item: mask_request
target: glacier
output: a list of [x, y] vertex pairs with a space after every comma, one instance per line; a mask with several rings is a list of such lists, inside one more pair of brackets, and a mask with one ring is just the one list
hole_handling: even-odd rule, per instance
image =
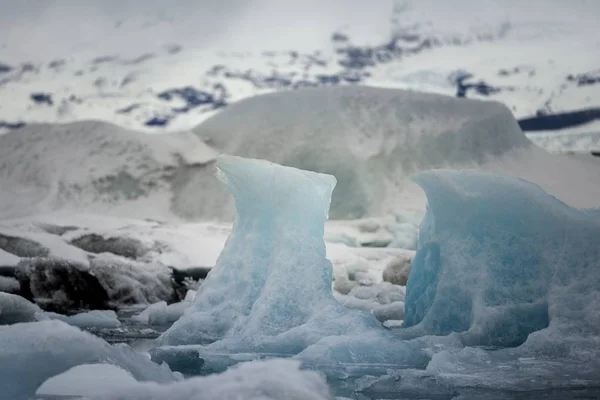
[[[166, 362], [175, 370], [193, 375], [220, 372], [239, 362], [274, 357], [291, 357], [326, 374], [331, 385], [341, 394], [354, 390], [373, 394], [392, 391], [398, 395], [430, 390], [451, 393], [473, 390], [567, 390], [599, 384], [600, 318], [594, 307], [600, 295], [600, 222], [584, 212], [569, 207], [534, 184], [517, 178], [478, 171], [433, 170], [415, 175], [414, 180], [425, 190], [430, 204], [421, 226], [418, 249], [413, 261], [404, 300], [406, 314], [401, 328], [387, 329], [371, 313], [344, 308], [334, 299], [331, 289], [332, 269], [324, 254], [323, 229], [335, 178], [267, 162], [220, 155], [217, 162], [220, 176], [234, 196], [238, 212], [232, 233], [217, 263], [198, 292], [192, 306], [158, 341], [159, 346], [150, 351], [154, 362]], [[377, 288], [366, 290], [364, 298], [372, 297]]]

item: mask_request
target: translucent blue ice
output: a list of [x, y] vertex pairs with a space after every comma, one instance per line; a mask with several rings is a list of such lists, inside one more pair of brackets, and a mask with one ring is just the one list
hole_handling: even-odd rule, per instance
[[585, 305], [600, 293], [600, 224], [584, 213], [571, 208], [546, 193], [538, 186], [522, 180], [476, 171], [437, 170], [418, 174], [413, 179], [426, 191], [429, 207], [420, 230], [419, 249], [413, 261], [407, 287], [405, 325], [419, 334], [445, 335], [454, 332], [465, 332], [462, 339], [472, 345], [514, 346], [523, 343], [530, 333], [546, 328], [554, 319], [573, 319], [572, 323], [581, 326], [600, 322], [599, 315], [586, 309]]
[[[356, 363], [368, 360], [397, 365], [409, 362], [424, 365], [424, 356], [397, 340], [394, 345], [398, 351], [384, 350], [380, 345], [394, 339], [392, 334], [383, 328], [374, 316], [365, 312], [347, 309], [335, 300], [331, 291], [332, 267], [325, 254], [324, 228], [332, 191], [336, 182], [335, 177], [282, 166], [265, 161], [220, 155], [217, 163], [219, 175], [235, 198], [237, 215], [232, 232], [218, 261], [197, 293], [194, 304], [159, 340], [163, 347], [153, 351], [153, 360], [168, 362], [182, 372], [195, 372], [212, 358], [225, 354], [260, 354], [293, 356], [305, 350], [315, 359], [308, 347], [321, 341], [327, 342], [331, 351], [318, 354], [321, 362], [341, 362]], [[352, 351], [344, 341], [355, 340]], [[221, 370], [226, 364], [213, 365], [214, 370]], [[200, 345], [215, 342], [207, 346], [186, 347], [180, 345]]]
[[600, 314], [597, 309], [600, 298], [600, 220], [563, 204], [537, 186], [522, 180], [475, 171], [428, 171], [414, 177], [428, 195], [429, 207], [420, 229], [419, 248], [411, 267], [406, 296], [405, 323], [403, 329], [387, 330], [369, 313], [344, 308], [331, 294], [331, 266], [325, 257], [323, 227], [335, 178], [260, 161], [223, 156], [217, 161], [221, 176], [234, 196], [238, 213], [232, 233], [218, 261], [198, 293], [191, 309], [159, 339], [161, 346], [151, 351], [153, 361], [166, 361], [173, 369], [193, 374], [218, 371], [242, 361], [275, 356], [296, 358], [309, 367], [324, 371], [338, 392], [391, 393], [409, 396], [425, 393], [455, 395], [467, 387], [479, 390], [518, 390], [570, 388], [574, 385], [600, 386]]

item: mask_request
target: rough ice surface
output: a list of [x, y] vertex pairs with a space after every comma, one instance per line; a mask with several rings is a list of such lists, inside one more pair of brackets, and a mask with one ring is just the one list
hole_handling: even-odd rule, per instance
[[[568, 391], [583, 385], [587, 394], [600, 382], [600, 315], [595, 309], [600, 291], [600, 221], [557, 200], [529, 181], [484, 172], [437, 170], [415, 176], [429, 198], [429, 209], [420, 229], [419, 248], [413, 261], [405, 297], [388, 288], [389, 282], [368, 288], [357, 286], [341, 300], [389, 305], [386, 328], [371, 313], [343, 308], [331, 295], [331, 268], [324, 256], [322, 237], [328, 199], [315, 197], [324, 181], [317, 175], [264, 162], [225, 156], [219, 159], [220, 170], [236, 199], [238, 211], [234, 229], [215, 268], [208, 276], [189, 311], [160, 338], [161, 346], [151, 351], [154, 361], [165, 361], [176, 370], [193, 374], [215, 372], [242, 361], [275, 356], [292, 357], [325, 373], [339, 395], [357, 391], [376, 398], [386, 393], [407, 397], [423, 394], [484, 398], [495, 390], [549, 390]], [[406, 316], [394, 312], [394, 305], [406, 301]], [[290, 193], [291, 187], [302, 189], [302, 197]]]
[[444, 335], [453, 332], [464, 332], [464, 340], [470, 344], [500, 346], [514, 346], [523, 343], [529, 334], [552, 325], [565, 325], [578, 330], [600, 333], [600, 316], [594, 309], [595, 300], [600, 293], [600, 223], [581, 212], [572, 209], [529, 182], [482, 172], [441, 170], [421, 173], [414, 178], [426, 191], [430, 207], [421, 226], [419, 250], [414, 258], [407, 288], [405, 326], [422, 333]]
[[111, 310], [92, 310], [92, 311], [76, 314], [71, 316], [67, 316], [51, 312], [46, 313], [46, 316], [52, 319], [59, 320], [76, 327], [83, 328], [118, 328], [121, 324], [115, 312]]
[[[355, 348], [349, 352], [348, 346], [318, 356], [325, 362], [360, 362], [369, 358], [373, 346], [380, 348], [388, 346], [389, 351], [377, 351], [378, 362], [397, 365], [411, 362], [422, 365], [424, 358], [417, 349], [408, 348], [400, 341], [392, 342], [392, 335], [383, 329], [375, 317], [368, 313], [347, 309], [334, 299], [331, 288], [332, 266], [326, 258], [323, 231], [335, 177], [281, 166], [264, 161], [221, 155], [217, 162], [221, 176], [234, 196], [238, 212], [232, 232], [218, 261], [198, 291], [193, 305], [159, 340], [162, 347], [152, 351], [154, 360], [167, 362], [179, 371], [220, 370], [231, 363], [230, 359], [219, 357], [223, 354], [264, 354], [293, 356], [325, 338], [347, 336]], [[202, 361], [198, 357], [199, 351], [204, 355]]]
[[221, 374], [192, 378], [185, 381], [167, 385], [161, 385], [150, 383], [140, 383], [108, 393], [88, 397], [94, 400], [231, 400], [237, 399], [252, 400], [330, 400], [334, 399], [323, 377], [316, 372], [301, 370], [298, 361], [276, 359], [267, 361], [244, 363], [236, 366]]
[[3, 396], [8, 399], [31, 399], [39, 386], [50, 377], [57, 375], [77, 365], [99, 363], [113, 364], [126, 370], [138, 380], [144, 381], [148, 380], [164, 383], [175, 381], [175, 375], [166, 367], [154, 364], [143, 355], [137, 353], [125, 345], [112, 346], [99, 338], [59, 321], [44, 321], [32, 323], [18, 324], [0, 328], [0, 384]]

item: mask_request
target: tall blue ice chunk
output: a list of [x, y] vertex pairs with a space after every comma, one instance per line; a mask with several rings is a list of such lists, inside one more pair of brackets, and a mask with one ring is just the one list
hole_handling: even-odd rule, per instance
[[[243, 360], [258, 354], [289, 356], [301, 355], [314, 360], [317, 356], [327, 362], [359, 363], [367, 360], [384, 364], [404, 364], [408, 361], [424, 366], [427, 359], [417, 350], [411, 350], [401, 341], [392, 342], [393, 336], [369, 313], [348, 309], [336, 301], [332, 293], [332, 265], [326, 257], [323, 235], [332, 191], [336, 182], [333, 176], [282, 166], [265, 161], [221, 155], [217, 161], [219, 178], [225, 183], [235, 199], [237, 214], [232, 231], [218, 260], [196, 295], [193, 306], [168, 330], [159, 339], [160, 347], [152, 351], [153, 359], [158, 362], [165, 361], [180, 372], [218, 371], [232, 359]], [[229, 361], [213, 361], [222, 356]]]
[[[331, 292], [332, 266], [326, 258], [323, 237], [332, 192], [336, 183], [335, 177], [282, 166], [265, 161], [222, 155], [217, 160], [218, 176], [226, 185], [235, 200], [237, 215], [232, 232], [215, 266], [198, 292], [193, 306], [161, 339], [162, 343], [172, 345], [206, 343], [222, 338], [233, 331], [253, 331], [266, 329], [273, 333], [283, 332], [296, 325], [314, 313], [324, 300], [330, 304], [334, 302]], [[302, 284], [288, 280], [290, 273], [305, 280]], [[310, 287], [311, 293], [299, 292]]]
[[586, 325], [600, 334], [600, 315], [589, 307], [600, 294], [600, 221], [569, 207], [533, 184], [522, 180], [479, 171], [436, 170], [417, 174], [413, 179], [426, 191], [429, 207], [420, 229], [419, 248], [413, 261], [407, 287], [404, 325], [416, 335], [429, 334], [442, 335], [460, 331], [466, 345], [516, 346], [524, 342], [530, 333], [571, 320], [564, 325], [579, 330]]

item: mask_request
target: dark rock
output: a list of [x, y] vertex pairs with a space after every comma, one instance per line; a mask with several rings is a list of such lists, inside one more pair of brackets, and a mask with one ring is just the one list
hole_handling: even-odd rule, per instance
[[53, 104], [52, 95], [48, 93], [44, 93], [38, 92], [40, 93], [32, 93], [30, 96], [31, 100], [38, 104], [46, 104], [50, 106], [54, 105]]
[[600, 108], [593, 108], [589, 109], [581, 110], [570, 112], [552, 114], [548, 114], [541, 109], [536, 116], [522, 119], [518, 121], [520, 126], [523, 131], [557, 130], [581, 125], [600, 119]]
[[17, 274], [17, 267], [11, 266], [0, 266], [0, 276], [12, 278], [15, 278]]
[[50, 253], [49, 249], [32, 240], [10, 235], [0, 234], [0, 249], [19, 257], [47, 257]]
[[168, 267], [171, 271], [171, 276], [174, 283], [178, 285], [183, 285], [185, 280], [188, 279], [195, 281], [206, 279], [207, 275], [211, 271], [211, 267], [192, 267], [184, 269], [177, 269], [173, 267]]
[[22, 128], [26, 126], [25, 122], [16, 122], [12, 123], [0, 120], [0, 128], [13, 129], [18, 129]]
[[0, 74], [3, 73], [8, 73], [12, 71], [14, 69], [10, 65], [0, 62]]
[[163, 127], [168, 125], [171, 119], [171, 117], [153, 117], [145, 122], [145, 125], [151, 127]]
[[28, 62], [26, 63], [21, 64], [21, 72], [32, 72], [36, 71], [36, 68], [34, 64]]
[[105, 253], [110, 253], [132, 259], [136, 259], [145, 255], [150, 250], [143, 243], [136, 239], [124, 237], [112, 237], [106, 238], [96, 234], [87, 234], [72, 240], [71, 244], [85, 251], [96, 254]]
[[183, 47], [177, 44], [171, 44], [166, 46], [166, 51], [167, 49], [168, 54], [176, 54], [182, 51]]
[[123, 114], [128, 114], [137, 109], [141, 106], [140, 104], [136, 103], [118, 110], [117, 109], [116, 113]]
[[567, 81], [574, 82], [579, 86], [588, 86], [598, 84], [600, 83], [600, 69], [596, 70], [585, 73], [573, 75], [567, 75]]
[[67, 314], [76, 310], [97, 309], [108, 309], [112, 308], [106, 291], [95, 276], [86, 271], [84, 267], [68, 261], [45, 258], [31, 258], [20, 262], [17, 271], [17, 275], [21, 288], [21, 295], [27, 299], [34, 302], [44, 310]]
[[151, 53], [147, 53], [139, 56], [133, 59], [129, 60], [123, 62], [124, 65], [135, 65], [140, 64], [156, 57], [156, 55]]
[[114, 56], [103, 56], [95, 58], [92, 61], [93, 64], [101, 64], [116, 61], [117, 58]]
[[342, 33], [336, 32], [332, 34], [331, 39], [332, 42], [341, 43], [345, 43], [349, 41], [349, 39], [348, 35]]
[[51, 61], [48, 65], [49, 68], [53, 69], [57, 69], [63, 67], [66, 63], [66, 61], [61, 59], [62, 60], [57, 60]]

